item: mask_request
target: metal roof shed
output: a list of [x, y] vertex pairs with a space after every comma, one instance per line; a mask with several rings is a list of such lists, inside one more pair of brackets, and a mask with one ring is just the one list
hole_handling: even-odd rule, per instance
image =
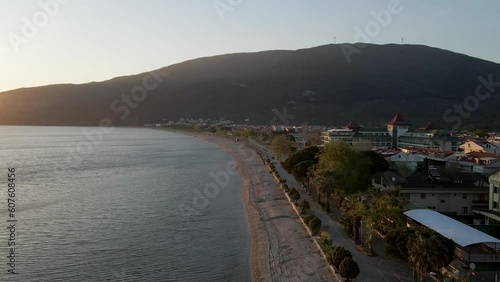
[[431, 229], [445, 237], [452, 240], [457, 244], [463, 247], [466, 247], [475, 244], [485, 243], [486, 244], [500, 244], [500, 240], [467, 225], [442, 214], [441, 213], [426, 209], [415, 209], [404, 212], [404, 214], [413, 220]]

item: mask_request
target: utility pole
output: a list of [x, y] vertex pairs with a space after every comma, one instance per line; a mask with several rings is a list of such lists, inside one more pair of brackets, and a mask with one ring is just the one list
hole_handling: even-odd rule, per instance
[[336, 37], [334, 35], [334, 44], [336, 44]]
[[403, 46], [404, 42], [404, 38], [401, 38], [401, 43]]

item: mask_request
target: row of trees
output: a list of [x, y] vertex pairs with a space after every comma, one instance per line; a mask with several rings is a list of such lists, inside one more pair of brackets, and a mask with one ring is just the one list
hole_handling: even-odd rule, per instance
[[322, 249], [326, 256], [328, 263], [338, 269], [340, 275], [348, 280], [356, 278], [359, 275], [360, 271], [358, 264], [353, 260], [352, 255], [350, 251], [341, 246], [337, 246], [332, 243], [331, 235], [326, 231], [321, 231], [319, 237], [319, 242]]
[[[365, 246], [367, 251], [371, 252], [372, 235], [376, 231], [385, 236], [386, 252], [410, 263], [422, 279], [424, 273], [438, 270], [452, 261], [454, 253], [454, 243], [450, 240], [425, 227], [406, 228], [406, 219], [403, 213], [408, 203], [399, 190], [389, 191], [381, 191], [371, 188], [371, 178], [375, 173], [389, 170], [389, 165], [385, 159], [374, 151], [354, 151], [345, 142], [330, 142], [320, 149], [315, 147], [306, 148], [298, 151], [283, 162], [283, 167], [303, 183], [304, 187], [315, 187], [318, 192], [318, 202], [324, 201], [326, 210], [329, 210], [329, 197], [334, 196], [340, 200], [341, 214], [340, 220], [348, 234], [352, 235], [355, 242]], [[366, 226], [366, 236], [362, 236], [361, 231], [362, 226]]]
[[[358, 264], [352, 259], [352, 255], [349, 251], [342, 247], [332, 245], [331, 235], [325, 231], [321, 231], [322, 221], [315, 215], [310, 212], [310, 203], [304, 198], [298, 205], [298, 210], [304, 222], [308, 227], [312, 235], [319, 235], [320, 239], [320, 245], [327, 257], [328, 262], [338, 269], [340, 275], [350, 281], [350, 279], [356, 278], [360, 272]], [[271, 171], [280, 182], [282, 189], [289, 194], [295, 205], [300, 198], [300, 193], [295, 188], [289, 189], [285, 182], [282, 181], [277, 172], [275, 167], [269, 159], [265, 161], [271, 169]]]
[[[371, 189], [369, 191], [352, 195], [346, 198], [341, 207], [342, 214], [340, 220], [344, 227], [347, 233], [353, 236], [356, 243], [366, 246], [369, 253], [371, 251], [371, 242], [373, 232], [377, 231], [383, 235], [389, 231], [399, 226], [403, 226], [406, 222], [403, 214], [403, 210], [407, 205], [406, 199], [402, 196], [398, 190], [392, 191], [382, 191]], [[363, 222], [368, 230], [365, 242], [359, 232]]]

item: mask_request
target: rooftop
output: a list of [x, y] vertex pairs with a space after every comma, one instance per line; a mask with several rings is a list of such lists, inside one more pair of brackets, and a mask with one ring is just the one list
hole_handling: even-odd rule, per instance
[[349, 122], [347, 125], [343, 126], [348, 129], [360, 129], [361, 127], [360, 125], [353, 121]]
[[397, 113], [391, 121], [386, 124], [387, 125], [411, 125], [411, 124], [405, 121], [405, 120], [400, 113]]
[[431, 130], [438, 129], [438, 127], [433, 123], [431, 122], [433, 121], [430, 121], [423, 127], [419, 129], [424, 130]]
[[424, 209], [415, 209], [404, 212], [404, 214], [413, 220], [435, 231], [445, 237], [452, 240], [457, 244], [463, 247], [481, 243], [490, 244], [500, 244], [500, 240], [478, 230], [435, 211]]

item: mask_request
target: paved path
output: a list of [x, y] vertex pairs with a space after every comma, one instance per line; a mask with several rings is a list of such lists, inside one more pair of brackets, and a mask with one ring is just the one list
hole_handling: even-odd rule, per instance
[[283, 281], [300, 282], [324, 282], [336, 281], [333, 276], [328, 265], [324, 260], [290, 204], [284, 193], [275, 180], [268, 168], [251, 148], [227, 139], [206, 137], [205, 139], [218, 144], [233, 156], [243, 180], [243, 200], [248, 216], [251, 239], [250, 261], [253, 281], [266, 281], [279, 282]]
[[[391, 259], [386, 258], [384, 253], [379, 249], [384, 248], [379, 238], [377, 242], [374, 234], [375, 248], [376, 256], [368, 257], [359, 251], [351, 239], [344, 232], [341, 224], [332, 219], [329, 215], [322, 211], [316, 202], [318, 196], [308, 195], [300, 188], [301, 186], [292, 175], [288, 174], [279, 164], [275, 164], [276, 168], [282, 179], [286, 179], [287, 183], [290, 188], [295, 187], [301, 192], [301, 199], [306, 199], [311, 205], [311, 210], [322, 222], [322, 228], [328, 231], [332, 237], [332, 242], [336, 245], [342, 246], [351, 251], [354, 259], [358, 264], [360, 268], [360, 275], [354, 280], [361, 282], [411, 282], [413, 281], [411, 268], [405, 264]], [[265, 148], [260, 148], [265, 152]]]

